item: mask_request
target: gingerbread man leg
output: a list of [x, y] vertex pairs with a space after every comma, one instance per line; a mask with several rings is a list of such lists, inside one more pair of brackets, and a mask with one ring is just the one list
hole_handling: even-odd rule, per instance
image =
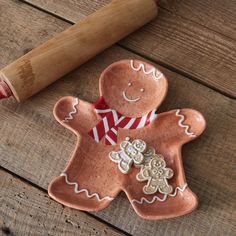
[[[138, 182], [134, 179], [139, 170], [135, 169], [131, 174], [129, 179], [130, 181], [128, 185], [124, 189], [125, 192], [136, 213], [141, 217], [145, 219], [154, 220], [165, 219], [180, 216], [192, 212], [196, 208], [198, 203], [196, 195], [190, 190], [186, 183], [178, 184], [173, 186], [173, 191], [169, 194], [162, 194], [158, 192], [154, 194], [144, 194], [143, 190], [146, 186], [145, 182]], [[171, 181], [175, 183], [175, 180]], [[150, 183], [148, 186], [150, 186], [151, 182]]]
[[155, 193], [158, 189], [158, 184], [154, 183], [156, 182], [154, 178], [150, 178], [149, 177], [148, 182], [143, 188], [143, 191], [146, 193], [150, 194]]
[[[89, 113], [90, 105], [71, 97], [65, 97], [57, 103], [54, 109], [54, 115], [59, 123], [76, 133], [78, 141], [74, 152], [66, 168], [59, 177], [55, 178], [49, 185], [49, 194], [52, 198], [65, 205], [71, 207], [82, 210], [91, 211], [97, 211], [107, 207], [119, 192], [120, 191], [119, 182], [119, 177], [112, 173], [113, 166], [111, 164], [106, 154], [104, 155], [104, 145], [99, 145], [86, 136], [81, 135], [77, 132], [83, 133], [83, 128], [87, 131], [85, 125], [79, 126], [86, 120], [87, 124], [94, 121], [92, 119], [92, 114], [88, 116], [81, 111], [81, 109], [85, 110]], [[106, 180], [113, 178], [112, 184], [107, 184]]]
[[[156, 131], [153, 127], [153, 131], [148, 134], [153, 137], [157, 137], [155, 149], [164, 156], [167, 163], [167, 166], [174, 170], [174, 175], [169, 184], [173, 187], [173, 191], [167, 191], [168, 185], [163, 184], [157, 193], [153, 194], [144, 194], [143, 188], [148, 188], [146, 192], [151, 193], [154, 189], [156, 185], [155, 182], [153, 188], [153, 179], [149, 179], [148, 185], [146, 181], [149, 175], [147, 171], [143, 171], [141, 175], [139, 172], [140, 169], [135, 169], [131, 174], [130, 172], [129, 185], [124, 190], [135, 210], [142, 218], [149, 219], [159, 219], [175, 217], [189, 213], [195, 209], [198, 203], [196, 195], [193, 193], [187, 185], [184, 174], [181, 155], [179, 151], [182, 145], [198, 137], [202, 133], [205, 128], [205, 121], [202, 115], [197, 111], [190, 109], [183, 109], [179, 110], [176, 110], [161, 114], [158, 116], [156, 124], [157, 124]], [[165, 136], [163, 134], [167, 132], [165, 124], [165, 120], [169, 120], [171, 127], [169, 126], [170, 133], [168, 133], [168, 140], [165, 140]], [[137, 183], [135, 177], [136, 175], [141, 182]], [[169, 146], [165, 145], [169, 142]], [[171, 192], [168, 194], [164, 194], [167, 192]]]
[[[93, 160], [89, 160], [89, 156], [84, 153], [84, 150], [79, 150], [77, 149], [70, 162], [66, 169], [62, 172], [60, 176], [55, 179], [51, 183], [49, 187], [49, 193], [51, 197], [65, 205], [71, 207], [82, 210], [91, 211], [97, 211], [107, 207], [119, 192], [120, 190], [117, 184], [117, 180], [114, 180], [114, 185], [109, 184], [109, 187], [104, 180], [106, 178], [116, 178], [110, 174], [111, 170], [107, 168], [103, 168], [103, 166], [101, 165], [91, 163], [96, 162], [95, 158], [100, 158], [100, 156], [96, 156]], [[80, 161], [85, 158], [89, 161]], [[80, 163], [84, 163], [81, 166]], [[106, 161], [104, 159], [104, 164]]]

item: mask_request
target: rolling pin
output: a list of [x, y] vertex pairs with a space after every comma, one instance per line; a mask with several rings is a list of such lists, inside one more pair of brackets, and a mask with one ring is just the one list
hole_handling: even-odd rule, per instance
[[48, 41], [39, 46], [7, 66], [0, 71], [0, 99], [14, 96], [18, 102], [23, 101], [49, 85], [58, 79], [76, 68], [107, 48], [156, 17], [158, 8], [155, 0], [113, 0], [111, 3], [92, 14], [86, 17]]

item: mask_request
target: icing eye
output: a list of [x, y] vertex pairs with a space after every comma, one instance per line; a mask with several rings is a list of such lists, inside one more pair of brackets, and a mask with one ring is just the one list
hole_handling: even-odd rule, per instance
[[129, 88], [132, 84], [130, 81], [128, 84]]
[[144, 92], [144, 88], [141, 88], [140, 91], [143, 92]]

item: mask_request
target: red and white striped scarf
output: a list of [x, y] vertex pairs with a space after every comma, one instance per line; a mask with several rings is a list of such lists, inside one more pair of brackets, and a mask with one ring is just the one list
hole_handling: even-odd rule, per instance
[[105, 101], [103, 97], [102, 97], [94, 104], [95, 110], [101, 117], [102, 119], [94, 128], [90, 130], [88, 134], [97, 142], [100, 142], [105, 136], [105, 144], [108, 145], [115, 145], [117, 144], [117, 140], [118, 128], [129, 129], [136, 129], [141, 128], [147, 125], [151, 122], [156, 118], [157, 114], [155, 114], [155, 110], [150, 112], [147, 114], [140, 117], [128, 117], [124, 116], [115, 110], [110, 108]]

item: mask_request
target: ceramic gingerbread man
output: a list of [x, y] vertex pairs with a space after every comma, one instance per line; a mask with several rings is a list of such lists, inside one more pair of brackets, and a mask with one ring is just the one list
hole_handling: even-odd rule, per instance
[[[73, 208], [89, 211], [98, 211], [108, 206], [120, 191], [124, 191], [137, 214], [143, 218], [155, 220], [174, 217], [186, 214], [194, 210], [197, 205], [197, 198], [187, 185], [184, 173], [181, 155], [181, 149], [182, 145], [198, 137], [205, 128], [205, 120], [199, 112], [191, 109], [179, 109], [157, 114], [156, 110], [166, 96], [168, 84], [164, 75], [150, 64], [137, 60], [122, 60], [111, 65], [103, 71], [99, 79], [100, 97], [94, 104], [72, 97], [65, 97], [59, 100], [54, 108], [54, 116], [60, 124], [74, 132], [77, 137], [77, 144], [73, 154], [67, 166], [61, 175], [53, 180], [49, 187], [49, 195], [60, 203]], [[147, 146], [147, 157], [155, 152], [163, 156], [166, 168], [170, 168], [173, 172], [173, 176], [169, 176], [168, 183], [172, 188], [170, 192], [164, 194], [158, 191], [152, 194], [146, 194], [143, 189], [147, 182], [137, 180], [137, 175], [141, 170], [140, 166], [133, 164], [127, 173], [122, 173], [115, 162], [109, 158], [109, 154], [121, 151], [120, 144], [128, 138], [132, 140], [143, 140]]]
[[173, 177], [173, 173], [172, 169], [168, 168], [166, 168], [166, 163], [163, 156], [155, 154], [148, 163], [144, 165], [141, 167], [141, 171], [138, 173], [136, 177], [138, 181], [147, 181], [147, 183], [143, 188], [144, 193], [149, 194], [153, 194], [157, 192], [157, 189], [160, 193], [165, 194], [170, 194], [173, 190], [172, 186], [168, 184], [167, 178], [168, 179], [169, 179]]

